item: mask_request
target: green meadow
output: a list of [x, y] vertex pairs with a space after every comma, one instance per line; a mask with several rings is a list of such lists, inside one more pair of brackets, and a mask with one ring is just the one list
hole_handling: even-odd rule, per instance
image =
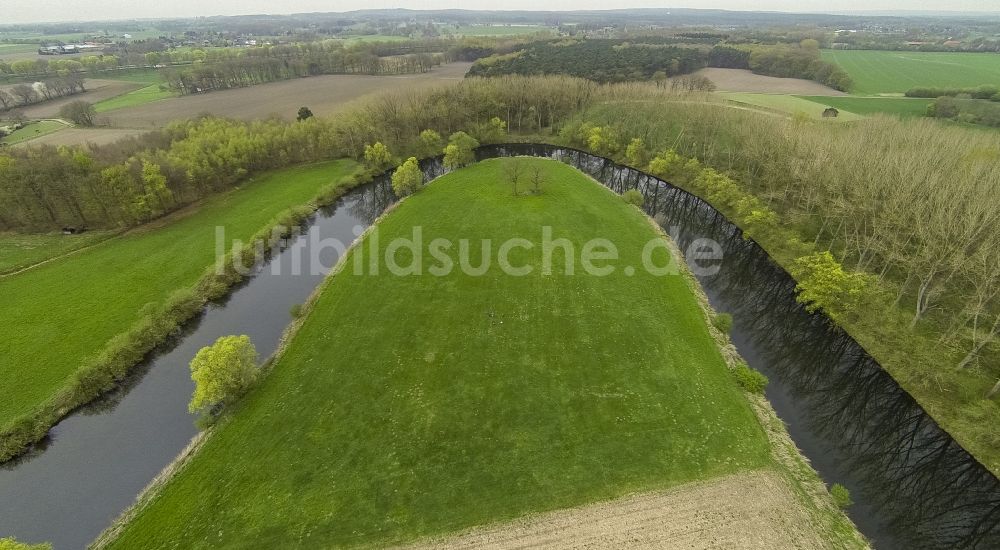
[[[0, 315], [5, 321], [0, 330], [0, 377], [4, 382], [4, 397], [0, 402], [0, 429], [16, 417], [29, 413], [56, 393], [83, 363], [98, 353], [112, 337], [127, 330], [140, 317], [146, 304], [161, 303], [176, 290], [192, 286], [215, 261], [215, 227], [224, 225], [228, 238], [248, 239], [282, 210], [309, 202], [324, 184], [336, 182], [354, 169], [352, 161], [336, 161], [281, 170], [262, 175], [238, 189], [220, 194], [158, 221], [92, 247], [19, 274], [0, 279]], [[53, 256], [57, 251], [36, 249], [31, 254]], [[63, 245], [54, 238], [47, 246]], [[23, 253], [12, 262], [26, 261]]]
[[855, 84], [852, 93], [859, 95], [900, 94], [915, 86], [938, 87], [973, 87], [986, 84], [1000, 85], [1000, 57], [992, 53], [884, 51], [864, 50], [822, 50], [823, 60], [835, 62], [848, 72]]
[[[506, 519], [768, 466], [769, 446], [763, 430], [721, 356], [687, 278], [678, 275], [656, 276], [638, 268], [631, 277], [623, 266], [639, 266], [643, 246], [662, 237], [641, 212], [574, 169], [552, 160], [521, 160], [542, 170], [541, 194], [533, 194], [523, 182], [517, 197], [505, 177], [505, 160], [486, 161], [442, 177], [394, 209], [344, 261], [345, 269], [328, 278], [288, 347], [257, 386], [215, 429], [197, 453], [134, 518], [112, 544], [115, 548], [378, 547]], [[525, 276], [506, 275], [496, 264], [498, 246], [516, 236], [540, 244], [543, 225], [579, 251], [590, 239], [605, 238], [617, 245], [620, 261], [598, 263], [617, 267], [606, 276], [567, 272], [567, 254], [555, 252], [551, 275], [542, 275], [542, 246], [513, 248], [509, 265], [532, 268]], [[424, 248], [435, 239], [470, 240], [469, 265], [482, 266], [481, 242], [491, 240], [494, 260], [480, 277], [462, 273], [457, 244], [449, 253], [457, 268], [442, 275], [429, 270], [444, 263], [425, 256], [420, 275], [392, 275], [383, 251], [394, 238], [411, 238], [419, 225]], [[651, 260], [661, 267], [671, 260], [667, 249], [657, 246]], [[378, 264], [377, 274], [353, 270], [355, 259]], [[405, 247], [396, 252], [396, 265], [409, 266], [413, 253]]]

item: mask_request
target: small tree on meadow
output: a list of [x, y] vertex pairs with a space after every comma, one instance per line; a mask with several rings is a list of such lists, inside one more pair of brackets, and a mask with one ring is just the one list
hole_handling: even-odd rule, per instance
[[214, 344], [201, 349], [190, 363], [191, 376], [196, 386], [188, 409], [192, 412], [205, 414], [220, 406], [225, 406], [234, 402], [246, 392], [256, 377], [258, 371], [256, 367], [258, 355], [248, 335], [220, 337]]
[[297, 116], [297, 121], [303, 121], [313, 117], [314, 116], [311, 110], [308, 107], [304, 106], [298, 109]]
[[396, 169], [392, 176], [392, 187], [397, 196], [402, 197], [415, 193], [423, 185], [424, 177], [423, 173], [420, 169], [418, 161], [415, 157], [410, 157]]
[[541, 193], [540, 187], [544, 180], [544, 171], [540, 163], [533, 163], [531, 166], [531, 171], [530, 178], [533, 185], [535, 195]]
[[431, 129], [425, 129], [420, 133], [419, 138], [421, 149], [424, 156], [432, 156], [442, 150], [443, 142], [441, 135], [437, 132]]
[[644, 197], [641, 192], [635, 189], [630, 189], [625, 191], [622, 196], [624, 201], [637, 207], [642, 207], [644, 203]]
[[521, 158], [513, 158], [504, 163], [504, 171], [506, 176], [512, 187], [514, 196], [518, 195], [518, 184], [524, 172], [524, 166]]
[[364, 155], [365, 164], [372, 172], [383, 172], [393, 165], [392, 155], [387, 146], [377, 141], [376, 143], [365, 146]]
[[475, 150], [479, 145], [478, 141], [464, 132], [460, 131], [451, 135], [449, 139], [449, 143], [444, 150], [444, 164], [447, 169], [456, 169], [471, 164], [475, 161]]

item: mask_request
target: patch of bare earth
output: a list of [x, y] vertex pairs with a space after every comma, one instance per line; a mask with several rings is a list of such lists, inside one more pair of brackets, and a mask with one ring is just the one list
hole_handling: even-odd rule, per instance
[[793, 78], [780, 78], [755, 74], [748, 70], [719, 68], [704, 68], [693, 74], [708, 77], [715, 84], [718, 91], [787, 94], [802, 95], [815, 95], [842, 96], [847, 94], [813, 81]]
[[450, 63], [421, 74], [384, 76], [356, 75], [324, 75], [263, 84], [249, 87], [183, 96], [111, 111], [98, 118], [98, 123], [123, 128], [146, 128], [163, 126], [173, 120], [191, 118], [205, 113], [220, 116], [248, 120], [261, 119], [274, 116], [287, 120], [294, 120], [300, 107], [307, 105], [316, 116], [326, 116], [336, 112], [352, 101], [367, 95], [389, 90], [410, 90], [426, 86], [462, 80], [471, 63]]
[[413, 549], [436, 548], [451, 550], [472, 549], [544, 548], [549, 549], [612, 548], [758, 549], [829, 548], [816, 532], [807, 513], [780, 474], [759, 470], [704, 482], [691, 483], [660, 492], [638, 494], [607, 502], [531, 516], [511, 523], [478, 528], [450, 537], [426, 541], [405, 548]]

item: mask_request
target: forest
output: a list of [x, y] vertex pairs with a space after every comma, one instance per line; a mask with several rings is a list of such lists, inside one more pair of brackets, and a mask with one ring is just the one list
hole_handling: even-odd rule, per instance
[[38, 102], [85, 92], [85, 80], [80, 74], [69, 73], [62, 76], [55, 76], [30, 84], [23, 83], [5, 88], [0, 88], [0, 112], [32, 104]]
[[636, 42], [597, 39], [579, 40], [565, 39], [563, 40], [536, 42], [510, 54], [494, 56], [479, 60], [469, 72], [469, 76], [494, 76], [508, 74], [535, 75], [552, 74], [564, 74], [588, 79], [602, 83], [608, 83], [651, 79], [659, 73], [667, 77], [690, 73], [707, 65], [707, 57], [703, 49], [665, 44], [648, 41]]

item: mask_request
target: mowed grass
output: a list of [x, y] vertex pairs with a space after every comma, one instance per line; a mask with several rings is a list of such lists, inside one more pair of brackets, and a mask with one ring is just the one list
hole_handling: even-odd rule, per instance
[[100, 101], [94, 105], [95, 111], [101, 113], [127, 107], [141, 105], [155, 101], [177, 96], [172, 91], [161, 89], [160, 84], [154, 84], [114, 97]]
[[927, 108], [933, 101], [929, 99], [896, 97], [844, 97], [816, 96], [797, 96], [803, 99], [815, 102], [825, 106], [831, 106], [841, 110], [861, 115], [865, 115], [882, 113], [906, 117], [921, 116], [926, 116]]
[[874, 51], [865, 50], [822, 50], [823, 59], [837, 63], [855, 80], [852, 93], [862, 95], [873, 95], [885, 93], [902, 93], [916, 86], [939, 87], [973, 87], [986, 84], [1000, 85], [1000, 55], [989, 53]]
[[0, 143], [4, 143], [10, 145], [14, 145], [39, 137], [59, 131], [67, 127], [64, 123], [53, 120], [43, 120], [27, 124], [24, 128], [17, 130], [6, 136], [0, 139]]
[[[558, 162], [535, 159], [546, 175], [542, 194], [515, 196], [503, 178], [504, 160], [490, 160], [442, 177], [392, 211], [379, 225], [377, 254], [372, 234], [344, 261], [345, 269], [329, 279], [283, 356], [190, 461], [124, 529], [114, 548], [196, 548], [381, 546], [523, 515], [765, 466], [770, 463], [767, 439], [709, 334], [691, 289], [682, 276], [624, 275], [624, 265], [640, 265], [642, 246], [659, 235], [640, 212], [573, 169]], [[541, 227], [551, 226], [553, 237], [570, 240], [578, 253], [589, 239], [607, 238], [618, 247], [620, 262], [596, 262], [617, 267], [609, 276], [586, 275], [575, 261], [576, 275], [566, 275], [565, 254], [554, 253], [552, 275], [542, 276]], [[427, 270], [445, 263], [429, 256], [428, 244], [441, 237], [455, 243], [446, 253], [459, 266], [459, 239], [469, 239], [470, 266], [481, 266], [483, 239], [491, 239], [493, 261], [485, 275], [471, 276], [456, 269], [440, 277]], [[415, 226], [422, 229], [422, 274], [399, 277], [388, 272], [384, 251], [395, 238], [411, 238]], [[528, 276], [505, 275], [496, 265], [499, 245], [516, 236], [534, 243], [533, 249], [514, 248], [509, 257], [512, 267], [533, 266]], [[357, 274], [352, 267], [358, 257], [365, 265], [375, 256], [379, 274]], [[398, 266], [409, 266], [413, 254], [404, 248], [396, 256]], [[666, 265], [669, 253], [657, 247], [655, 265]]]
[[89, 231], [83, 234], [73, 235], [64, 235], [60, 233], [36, 234], [0, 233], [0, 275], [18, 270], [99, 242], [113, 235], [112, 231]]
[[[715, 92], [720, 96], [730, 101], [753, 107], [761, 107], [767, 110], [789, 115], [804, 114], [810, 118], [821, 119], [824, 106], [818, 105], [812, 101], [791, 95], [739, 92]], [[842, 110], [835, 119], [826, 119], [833, 121], [849, 121], [864, 118], [859, 115], [848, 111]]]
[[140, 311], [147, 303], [160, 303], [175, 290], [192, 285], [215, 261], [216, 226], [225, 226], [227, 238], [247, 239], [283, 209], [308, 202], [322, 185], [338, 180], [353, 169], [353, 161], [337, 161], [277, 171], [261, 176], [240, 189], [218, 195], [167, 219], [104, 242], [92, 248], [0, 280], [0, 319], [0, 378], [3, 382], [3, 397], [0, 401], [0, 428], [52, 396], [87, 359], [97, 354], [110, 338], [124, 331], [140, 317]]

